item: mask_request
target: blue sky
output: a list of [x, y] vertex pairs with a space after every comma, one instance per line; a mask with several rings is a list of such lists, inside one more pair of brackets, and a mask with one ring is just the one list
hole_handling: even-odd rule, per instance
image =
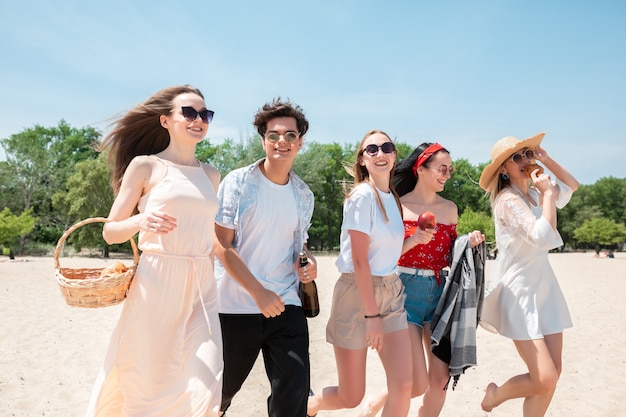
[[626, 1], [480, 1], [281, 1], [97, 1], [36, 0], [25, 2], [0, 0], [0, 139], [34, 125], [55, 126], [62, 118], [75, 127], [92, 126], [104, 131], [109, 118], [134, 106], [162, 87], [189, 83], [203, 90], [208, 107], [217, 112], [207, 137], [215, 144], [227, 138], [246, 138], [254, 133], [251, 123], [254, 112], [265, 102], [276, 96], [288, 97], [303, 107], [312, 126], [305, 140], [322, 143], [359, 141], [368, 129], [382, 129], [398, 140], [416, 146], [425, 141], [439, 141], [452, 152], [452, 158], [465, 158], [475, 164], [488, 161], [492, 144], [504, 135], [524, 138], [545, 130], [544, 147], [585, 185], [607, 176], [626, 177]]

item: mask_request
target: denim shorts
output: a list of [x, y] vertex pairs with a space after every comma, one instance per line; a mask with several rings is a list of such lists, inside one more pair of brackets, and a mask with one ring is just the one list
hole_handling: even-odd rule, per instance
[[435, 310], [443, 291], [445, 280], [442, 273], [441, 285], [437, 285], [437, 280], [435, 276], [423, 276], [401, 272], [399, 276], [404, 286], [405, 297], [405, 307], [408, 322], [423, 328], [425, 323], [430, 323], [433, 318]]

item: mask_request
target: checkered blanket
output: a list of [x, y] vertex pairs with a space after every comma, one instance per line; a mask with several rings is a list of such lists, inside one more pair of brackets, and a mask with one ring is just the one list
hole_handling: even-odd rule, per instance
[[437, 305], [431, 325], [432, 333], [432, 342], [431, 349], [436, 356], [449, 365], [450, 376], [454, 378], [453, 389], [456, 385], [461, 374], [468, 368], [477, 364], [476, 345], [476, 329], [479, 322], [484, 294], [484, 268], [486, 256], [486, 247], [484, 242], [474, 248], [470, 247], [468, 234], [457, 237], [452, 250], [452, 259], [451, 270], [446, 280], [442, 295]]

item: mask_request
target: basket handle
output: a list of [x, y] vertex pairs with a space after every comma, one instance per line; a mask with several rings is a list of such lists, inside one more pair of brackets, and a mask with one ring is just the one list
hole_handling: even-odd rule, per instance
[[[59, 240], [55, 249], [53, 256], [55, 269], [58, 269], [60, 266], [59, 261], [59, 257], [64, 243], [71, 233], [77, 229], [87, 224], [97, 222], [101, 222], [106, 223], [112, 220], [102, 217], [95, 217], [93, 218], [88, 218], [77, 223], [72, 226], [66, 230]], [[134, 259], [134, 265], [137, 266], [139, 258], [138, 249], [136, 244], [132, 236], [129, 240], [133, 251]]]

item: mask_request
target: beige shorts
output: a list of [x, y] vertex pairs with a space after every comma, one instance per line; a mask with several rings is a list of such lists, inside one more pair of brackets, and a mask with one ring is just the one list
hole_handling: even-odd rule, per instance
[[[367, 347], [365, 336], [366, 332], [365, 321], [370, 319], [365, 319], [363, 305], [353, 273], [342, 273], [335, 286], [334, 291], [330, 316], [326, 329], [326, 337], [328, 342], [339, 347], [352, 350], [363, 349]], [[404, 291], [403, 284], [395, 273], [384, 277], [378, 276], [372, 276], [375, 298], [382, 318], [383, 333], [388, 333], [408, 328], [407, 316], [404, 307]]]

